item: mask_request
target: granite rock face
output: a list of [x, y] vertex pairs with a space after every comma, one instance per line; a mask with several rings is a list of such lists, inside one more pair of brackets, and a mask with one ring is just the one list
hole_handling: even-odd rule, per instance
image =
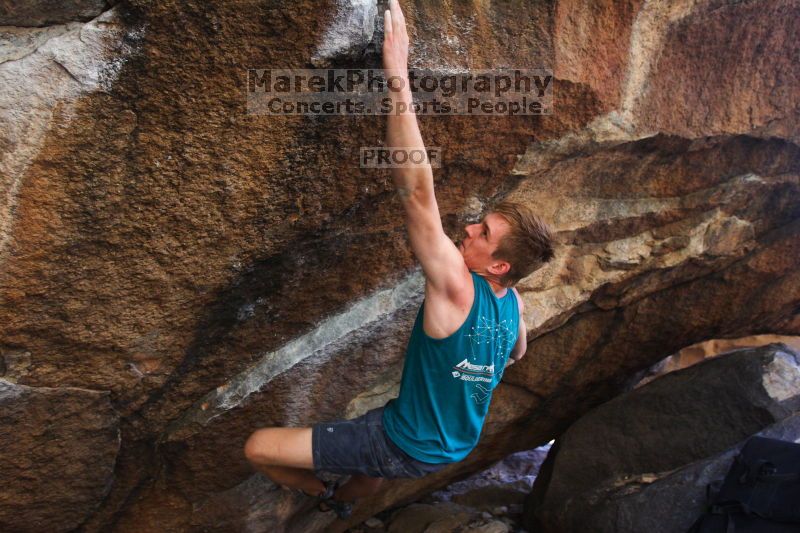
[[366, 51], [367, 47], [373, 39], [377, 14], [377, 4], [375, 0], [340, 0], [332, 21], [328, 23], [319, 47], [312, 56], [311, 61], [316, 67], [331, 66], [335, 60], [348, 59], [357, 59]]
[[[358, 167], [359, 147], [379, 145], [386, 122], [379, 116], [269, 117], [246, 114], [247, 68], [377, 66], [384, 2], [182, 1], [131, 0], [113, 3], [71, 2], [76, 8], [57, 20], [28, 2], [0, 31], [0, 375], [30, 388], [106, 390], [119, 417], [122, 439], [111, 490], [82, 528], [86, 531], [288, 530], [321, 525], [302, 498], [279, 490], [247, 466], [241, 448], [251, 430], [268, 425], [306, 425], [332, 417], [355, 416], [396, 394], [405, 342], [423, 291], [388, 173]], [[549, 116], [419, 118], [425, 141], [444, 150], [443, 167], [435, 173], [438, 201], [448, 234], [459, 239], [462, 225], [502, 195], [532, 204], [555, 225], [560, 243], [556, 260], [521, 283], [530, 332], [528, 357], [508, 371], [496, 393], [481, 444], [467, 460], [423, 480], [393, 483], [357, 508], [353, 523], [479, 470], [510, 453], [549, 442], [585, 411], [619, 394], [647, 368], [685, 346], [711, 338], [798, 333], [800, 218], [798, 124], [797, 2], [729, 3], [715, 0], [669, 2], [448, 2], [403, 1], [412, 38], [411, 67], [460, 71], [504, 67], [553, 69], [556, 110]], [[724, 76], [714, 84], [702, 73]]]
[[39, 27], [77, 21], [87, 21], [99, 15], [107, 5], [115, 3], [101, 0], [7, 0], [0, 5], [0, 26]]
[[111, 404], [109, 393], [72, 388], [33, 388], [0, 379], [0, 448], [2, 452], [0, 471], [3, 487], [0, 491], [0, 530], [22, 532], [71, 531], [83, 523], [99, 506], [110, 490], [114, 480], [115, 463], [120, 447], [119, 419]]
[[624, 532], [642, 531], [665, 532], [686, 531], [703, 509], [706, 484], [723, 477], [727, 468], [717, 455], [730, 459], [730, 451], [750, 436], [768, 429], [768, 434], [787, 434], [792, 441], [800, 441], [800, 428], [796, 420], [800, 414], [800, 355], [783, 344], [772, 344], [760, 348], [738, 350], [666, 375], [631, 392], [619, 396], [584, 415], [557, 440], [526, 502], [527, 529], [534, 531], [572, 531]]

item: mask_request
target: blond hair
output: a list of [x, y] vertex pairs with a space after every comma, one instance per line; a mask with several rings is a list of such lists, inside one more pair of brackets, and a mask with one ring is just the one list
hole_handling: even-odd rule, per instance
[[554, 239], [552, 229], [527, 206], [516, 202], [504, 201], [495, 206], [491, 211], [503, 217], [510, 226], [509, 232], [505, 235], [492, 255], [494, 259], [507, 261], [511, 266], [508, 272], [501, 277], [499, 281], [506, 287], [510, 287], [548, 262], [554, 257]]

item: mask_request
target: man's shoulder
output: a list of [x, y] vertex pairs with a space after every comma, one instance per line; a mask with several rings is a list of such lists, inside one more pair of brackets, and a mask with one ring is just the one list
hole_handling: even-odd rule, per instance
[[520, 294], [516, 287], [511, 287], [510, 290], [514, 293], [517, 303], [520, 314], [524, 313], [524, 303]]

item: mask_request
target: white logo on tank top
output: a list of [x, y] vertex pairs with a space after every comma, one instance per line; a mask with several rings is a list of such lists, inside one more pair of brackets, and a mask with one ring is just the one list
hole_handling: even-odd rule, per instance
[[[453, 378], [473, 383], [471, 398], [477, 403], [481, 404], [486, 402], [491, 398], [492, 387], [482, 383], [492, 384], [495, 374], [495, 363], [508, 354], [516, 341], [517, 333], [508, 326], [512, 323], [507, 320], [497, 321], [481, 316], [478, 320], [478, 324], [472, 327], [468, 335], [470, 347], [470, 356], [454, 366], [451, 372]], [[488, 354], [491, 359], [492, 363], [487, 365], [479, 364], [476, 360], [481, 353], [481, 346], [491, 346], [491, 353]]]

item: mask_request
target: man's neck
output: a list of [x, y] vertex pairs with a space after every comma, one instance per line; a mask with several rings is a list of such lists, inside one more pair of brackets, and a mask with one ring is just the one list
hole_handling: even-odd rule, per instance
[[504, 297], [508, 289], [500, 283], [499, 279], [492, 275], [487, 273], [482, 273], [478, 272], [489, 284], [495, 295], [499, 298]]

